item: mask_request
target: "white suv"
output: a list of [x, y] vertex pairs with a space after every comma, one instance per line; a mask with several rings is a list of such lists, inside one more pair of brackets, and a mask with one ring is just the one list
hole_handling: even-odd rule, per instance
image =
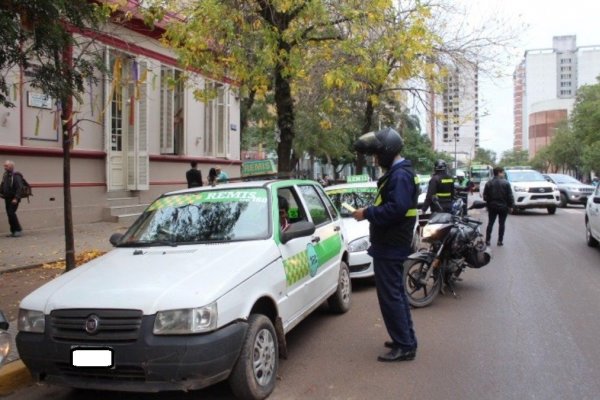
[[600, 240], [600, 185], [595, 188], [594, 193], [588, 197], [585, 212], [586, 240], [588, 245], [592, 247], [598, 247]]
[[560, 204], [560, 193], [556, 185], [547, 181], [541, 173], [532, 169], [527, 169], [505, 168], [506, 179], [510, 182], [514, 198], [514, 213], [524, 209], [535, 208], [546, 208], [549, 214], [554, 214], [557, 208]]

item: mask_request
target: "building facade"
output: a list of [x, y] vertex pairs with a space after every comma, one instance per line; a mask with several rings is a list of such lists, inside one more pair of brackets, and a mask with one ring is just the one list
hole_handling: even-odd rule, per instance
[[[83, 32], [75, 34], [78, 42], [88, 44], [87, 50], [103, 57], [108, 73], [86, 83], [86, 90], [79, 100], [74, 99], [72, 117], [74, 140], [71, 153], [71, 187], [74, 223], [84, 223], [105, 220], [125, 220], [128, 214], [133, 218], [151, 201], [164, 192], [188, 187], [184, 176], [192, 161], [197, 161], [205, 181], [211, 167], [219, 166], [232, 177], [240, 177], [240, 108], [237, 88], [231, 81], [216, 81], [203, 76], [201, 72], [184, 71], [179, 68], [174, 52], [162, 46], [158, 39], [162, 32], [159, 27], [151, 31], [135, 19], [124, 24], [108, 24], [102, 32]], [[63, 155], [59, 105], [52, 99], [27, 84], [27, 71], [16, 69], [8, 73], [11, 84], [11, 95], [15, 108], [0, 108], [0, 157], [13, 160], [32, 186], [34, 195], [29, 202], [22, 203], [18, 213], [25, 230], [63, 225]], [[216, 95], [205, 102], [197, 100], [194, 91], [209, 88]], [[4, 217], [0, 222], [0, 232], [9, 230]], [[78, 48], [73, 48], [74, 57], [78, 56]], [[179, 79], [185, 73], [186, 81]]]
[[429, 108], [427, 125], [434, 150], [449, 153], [456, 161], [455, 168], [469, 164], [479, 146], [479, 113], [478, 70], [476, 65], [467, 64], [459, 67], [450, 67], [447, 74], [442, 78], [442, 91], [438, 93], [431, 92], [429, 96]]
[[515, 150], [523, 150], [524, 146], [523, 145], [524, 134], [523, 129], [523, 108], [524, 104], [523, 101], [525, 93], [525, 63], [523, 60], [517, 67], [513, 75], [514, 97], [514, 146], [513, 144]]
[[[529, 149], [529, 157], [534, 157], [539, 150], [551, 142], [558, 123], [567, 119], [573, 108], [576, 99], [577, 89], [583, 85], [597, 83], [596, 79], [600, 72], [600, 46], [577, 46], [575, 35], [567, 36], [554, 36], [552, 48], [527, 50], [523, 61], [515, 71], [515, 76], [524, 76], [523, 88], [519, 88], [515, 79], [515, 150], [521, 143], [522, 149]], [[517, 131], [518, 121], [522, 121], [522, 131]], [[522, 108], [517, 107], [518, 98], [522, 98]], [[523, 94], [518, 94], [521, 89]]]

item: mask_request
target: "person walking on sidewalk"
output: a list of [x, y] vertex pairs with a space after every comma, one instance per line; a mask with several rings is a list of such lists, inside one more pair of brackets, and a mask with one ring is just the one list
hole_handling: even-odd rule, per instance
[[20, 202], [20, 194], [22, 191], [23, 184], [22, 175], [14, 170], [15, 165], [13, 161], [7, 159], [4, 163], [4, 172], [0, 186], [0, 197], [4, 198], [6, 211], [10, 227], [10, 232], [9, 237], [20, 237], [22, 234], [22, 228], [20, 224], [16, 213]]
[[388, 352], [380, 355], [377, 359], [382, 362], [405, 361], [412, 360], [416, 357], [417, 343], [407, 297], [403, 283], [403, 263], [411, 252], [411, 245], [413, 237], [413, 230], [417, 216], [417, 206], [419, 187], [411, 163], [400, 155], [403, 145], [403, 139], [395, 129], [387, 128], [376, 132], [362, 135], [353, 146], [357, 152], [375, 156], [377, 164], [384, 169], [385, 173], [377, 182], [378, 191], [373, 205], [353, 211], [353, 216], [358, 222], [366, 218], [370, 223], [370, 246], [367, 253], [373, 257], [376, 287], [381, 313], [391, 341], [386, 341], [384, 345], [389, 348]]
[[484, 187], [483, 198], [487, 203], [488, 215], [488, 223], [486, 231], [486, 245], [490, 245], [491, 236], [494, 224], [497, 217], [499, 221], [498, 238], [497, 246], [503, 246], [503, 242], [505, 230], [505, 223], [508, 213], [511, 212], [514, 205], [514, 199], [511, 187], [508, 181], [504, 179], [504, 169], [501, 167], [494, 167], [493, 172], [494, 176], [492, 180], [488, 181]]
[[189, 164], [191, 165], [191, 169], [186, 172], [186, 179], [188, 184], [188, 188], [201, 187], [203, 186], [202, 175], [201, 171], [197, 169], [197, 165], [198, 165], [197, 161], [193, 161]]

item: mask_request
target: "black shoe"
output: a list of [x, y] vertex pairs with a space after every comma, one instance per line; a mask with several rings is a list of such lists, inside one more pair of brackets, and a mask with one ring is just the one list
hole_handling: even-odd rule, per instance
[[385, 341], [384, 344], [385, 347], [388, 348], [393, 349], [394, 347], [394, 345], [392, 341]]
[[378, 356], [377, 360], [381, 362], [385, 362], [404, 361], [414, 360], [416, 356], [416, 349], [408, 350], [403, 350], [399, 348], [393, 348], [388, 352], [379, 356]]
[[498, 241], [497, 244], [499, 246], [503, 246], [503, 242], [502, 241]]

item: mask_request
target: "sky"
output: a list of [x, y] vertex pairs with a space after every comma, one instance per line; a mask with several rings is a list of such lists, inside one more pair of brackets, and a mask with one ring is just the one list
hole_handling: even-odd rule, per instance
[[510, 55], [511, 64], [503, 70], [505, 77], [492, 79], [480, 76], [480, 147], [493, 150], [500, 156], [503, 151], [512, 149], [513, 141], [513, 91], [512, 74], [516, 66], [523, 57], [525, 50], [544, 48], [552, 48], [552, 36], [577, 35], [577, 46], [600, 45], [600, 3], [596, 0], [543, 1], [539, 0], [461, 0], [469, 9], [466, 15], [473, 15], [473, 18], [496, 16], [501, 16], [521, 32], [515, 45], [514, 53]]

